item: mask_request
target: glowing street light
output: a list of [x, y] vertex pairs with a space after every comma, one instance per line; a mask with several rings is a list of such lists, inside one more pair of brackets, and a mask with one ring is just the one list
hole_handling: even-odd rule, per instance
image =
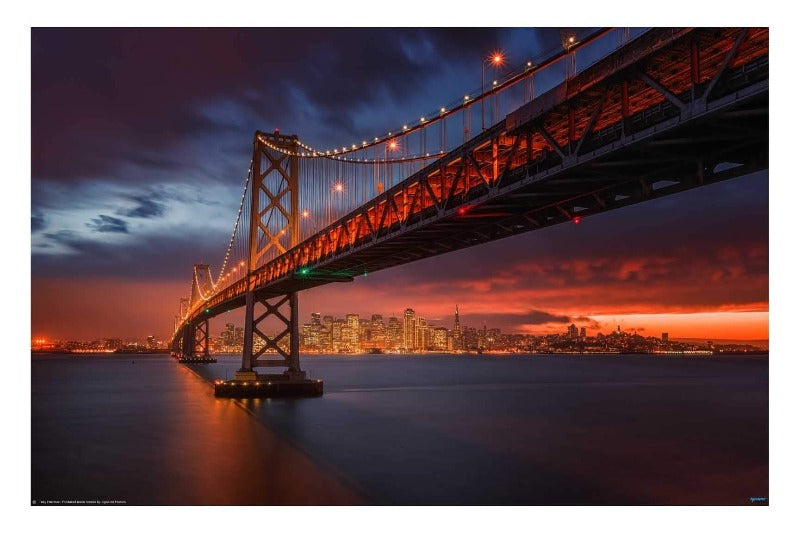
[[304, 218], [308, 218], [310, 217], [310, 213], [309, 210], [305, 209], [301, 212], [301, 216]]
[[499, 68], [504, 64], [505, 60], [504, 56], [501, 51], [494, 51], [491, 56], [482, 60], [481, 67], [481, 114], [482, 130], [486, 131], [485, 122], [485, 116], [484, 109], [485, 111], [484, 98], [485, 76], [485, 66], [488, 62], [494, 67]]
[[344, 190], [344, 185], [340, 182], [338, 182], [334, 184], [333, 188], [335, 192], [343, 192]]

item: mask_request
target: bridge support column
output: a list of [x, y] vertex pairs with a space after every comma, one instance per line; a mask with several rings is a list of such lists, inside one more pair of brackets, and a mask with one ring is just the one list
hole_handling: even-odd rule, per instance
[[203, 322], [198, 323], [194, 330], [192, 355], [196, 356], [209, 357], [209, 324], [208, 320], [201, 321]]
[[194, 356], [195, 336], [195, 328], [193, 324], [187, 324], [183, 329], [181, 344], [181, 356], [185, 358]]
[[[306, 373], [301, 370], [299, 360], [299, 331], [298, 298], [297, 292], [278, 296], [258, 296], [251, 292], [246, 295], [246, 313], [245, 334], [242, 366], [235, 376], [235, 380], [250, 381], [261, 379], [255, 369], [259, 367], [287, 367], [282, 375], [273, 375], [267, 377], [295, 381], [306, 380]], [[267, 319], [280, 329], [273, 335], [269, 335], [265, 332]], [[277, 354], [282, 358], [261, 358], [269, 354]]]

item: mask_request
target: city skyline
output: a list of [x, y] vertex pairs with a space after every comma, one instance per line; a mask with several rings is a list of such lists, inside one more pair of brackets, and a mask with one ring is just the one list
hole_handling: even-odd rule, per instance
[[[380, 322], [380, 328], [388, 332], [395, 322], [399, 328], [398, 341], [392, 348], [410, 349], [419, 341], [414, 333], [407, 338], [405, 332], [409, 326], [416, 328], [421, 320], [423, 327], [445, 330], [453, 342], [452, 350], [462, 345], [458, 339], [468, 331], [497, 331], [507, 335], [544, 338], [543, 337], [563, 335], [566, 328], [567, 335], [582, 338], [600, 337], [620, 333], [648, 338], [659, 338], [699, 344], [710, 342], [721, 342], [745, 345], [749, 341], [759, 348], [768, 349], [768, 339], [742, 339], [717, 337], [708, 335], [695, 337], [675, 336], [661, 328], [660, 333], [651, 334], [642, 327], [622, 327], [621, 323], [606, 330], [596, 325], [592, 327], [573, 323], [548, 331], [533, 332], [509, 331], [485, 322], [478, 324], [461, 321], [463, 315], [455, 303], [453, 316], [442, 318], [426, 318], [417, 313], [413, 307], [406, 307], [401, 313], [345, 313], [341, 317], [331, 313], [315, 312], [308, 314], [310, 321], [302, 322], [300, 329], [301, 345], [307, 353], [306, 338], [309, 326], [324, 324], [329, 328], [333, 322], [352, 327], [351, 319], [356, 319], [362, 328], [376, 327], [376, 322]], [[115, 336], [100, 335], [89, 339], [32, 337], [31, 345], [34, 349], [59, 343], [63, 345], [71, 343], [113, 349], [137, 346], [150, 349], [167, 349], [168, 338], [160, 338], [154, 335], [139, 337], [129, 335]], [[215, 328], [211, 328], [212, 341], [218, 352], [220, 345], [234, 347], [241, 351], [245, 328], [237, 323], [225, 321], [220, 317]], [[373, 346], [368, 344], [359, 348], [367, 349]], [[265, 333], [275, 334], [268, 328]]]

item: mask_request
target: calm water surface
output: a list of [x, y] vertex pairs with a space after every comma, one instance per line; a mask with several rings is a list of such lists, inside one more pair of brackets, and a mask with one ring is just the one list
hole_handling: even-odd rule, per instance
[[749, 505], [749, 497], [768, 497], [768, 359], [764, 357], [542, 356], [303, 356], [302, 364], [312, 377], [325, 380], [325, 396], [316, 399], [234, 400], [213, 398], [212, 379], [232, 377], [241, 359], [222, 355], [216, 365], [185, 367], [166, 356], [33, 356], [32, 360], [32, 500], [118, 500], [134, 504], [720, 504]]

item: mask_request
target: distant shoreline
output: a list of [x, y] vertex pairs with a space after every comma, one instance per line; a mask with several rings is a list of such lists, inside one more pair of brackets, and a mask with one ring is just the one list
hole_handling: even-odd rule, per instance
[[[473, 352], [450, 353], [436, 352], [390, 353], [379, 354], [361, 353], [301, 353], [301, 356], [326, 357], [349, 357], [372, 356], [378, 357], [387, 356], [404, 356], [413, 357], [436, 356], [481, 357], [546, 356], [584, 356], [588, 357], [599, 356], [641, 355], [659, 357], [682, 357], [705, 358], [733, 356], [769, 356], [769, 350], [757, 350], [753, 351], [732, 351], [705, 353], [687, 351], [683, 352], [676, 351], [659, 353], [649, 352], [485, 352], [480, 354]], [[142, 355], [168, 355], [170, 352], [158, 351], [118, 352], [81, 352], [38, 350], [31, 350], [31, 355], [60, 355], [83, 356], [119, 356]], [[213, 353], [214, 356], [235, 357], [241, 357], [241, 354], [233, 353]]]

